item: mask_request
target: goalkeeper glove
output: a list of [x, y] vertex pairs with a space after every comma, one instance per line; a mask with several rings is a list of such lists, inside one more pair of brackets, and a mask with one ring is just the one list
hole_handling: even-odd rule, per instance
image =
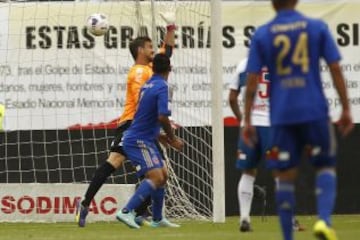
[[168, 12], [161, 12], [159, 13], [163, 20], [166, 22], [167, 26], [167, 31], [175, 30], [177, 28], [175, 24], [176, 16], [176, 15], [175, 11], [170, 11]]

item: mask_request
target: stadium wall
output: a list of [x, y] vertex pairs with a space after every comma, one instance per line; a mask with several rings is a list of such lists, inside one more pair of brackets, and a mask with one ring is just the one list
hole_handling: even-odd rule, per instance
[[[109, 144], [108, 138], [103, 138], [105, 130], [101, 129], [97, 130], [86, 130], [81, 133], [77, 130], [67, 130], [49, 131], [45, 134], [41, 131], [14, 131], [5, 133], [0, 133], [0, 142], [7, 142], [7, 151], [4, 145], [0, 145], [0, 158], [4, 158], [6, 153], [8, 158], [13, 160], [6, 161], [8, 171], [0, 173], [0, 183], [32, 183], [35, 179], [39, 183], [70, 183], [74, 181], [73, 177], [80, 179], [84, 179], [84, 170], [80, 167], [82, 163], [82, 157], [76, 155], [76, 149], [81, 149], [84, 142], [76, 141], [81, 136], [84, 138], [86, 143], [87, 136], [92, 137], [94, 133], [100, 140], [96, 142], [97, 149], [106, 149]], [[360, 213], [360, 193], [357, 185], [360, 181], [360, 176], [356, 170], [360, 168], [360, 153], [358, 149], [360, 134], [360, 124], [357, 124], [354, 131], [348, 138], [344, 139], [338, 138], [339, 151], [338, 160], [338, 197], [335, 212], [338, 214], [349, 214]], [[236, 194], [238, 181], [240, 173], [235, 168], [237, 137], [238, 127], [228, 126], [225, 129], [225, 166], [226, 188], [225, 192], [226, 200], [226, 216], [238, 215], [237, 195]], [[313, 187], [314, 179], [314, 171], [306, 162], [302, 162], [301, 171], [297, 185], [297, 214], [315, 214], [315, 199]], [[69, 147], [59, 147], [55, 143], [54, 147], [49, 146], [47, 149], [47, 161], [48, 165], [36, 166], [36, 171], [32, 171], [33, 167], [31, 159], [22, 156], [30, 156], [32, 153], [34, 158], [44, 158], [44, 153], [40, 151], [31, 153], [30, 143], [25, 139], [30, 139], [30, 135], [40, 142], [44, 142], [43, 136], [47, 136], [47, 141], [51, 142], [50, 136], [61, 136], [64, 141], [68, 138], [72, 142], [71, 147], [74, 152], [73, 166], [71, 166], [75, 170], [75, 174], [71, 174], [70, 167], [65, 165], [59, 166], [59, 162], [65, 164], [70, 161], [66, 159], [58, 159], [59, 156], [69, 157]], [[259, 174], [256, 184], [266, 189], [266, 214], [275, 214], [274, 203], [273, 181], [270, 173], [261, 166], [259, 169]], [[106, 152], [96, 152], [94, 144], [88, 144], [91, 154], [86, 156], [86, 160], [89, 166], [94, 166], [86, 169], [87, 174], [93, 175], [95, 168], [95, 158], [106, 160]], [[260, 216], [263, 212], [263, 199], [260, 194], [255, 193], [255, 199], [253, 205], [253, 213]], [[122, 178], [117, 178], [118, 180], [113, 183], [123, 183]], [[21, 135], [22, 142], [18, 143], [18, 135]], [[21, 156], [17, 156], [22, 160], [20, 161], [15, 157], [21, 152]], [[197, 161], [201, 161], [200, 156], [196, 156]], [[5, 166], [0, 166], [0, 169], [5, 169]], [[5, 160], [0, 162], [5, 165]], [[50, 171], [44, 171], [47, 167]], [[19, 147], [22, 151], [17, 151]], [[187, 167], [191, 168], [191, 164]]]

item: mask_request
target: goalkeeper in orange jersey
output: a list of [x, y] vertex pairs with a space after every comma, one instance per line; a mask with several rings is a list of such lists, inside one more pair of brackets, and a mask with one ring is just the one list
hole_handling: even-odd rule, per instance
[[[134, 117], [137, 107], [140, 89], [145, 82], [150, 79], [153, 73], [151, 65], [154, 57], [154, 52], [152, 40], [146, 36], [140, 36], [133, 40], [129, 45], [130, 52], [136, 63], [130, 68], [127, 79], [126, 100], [124, 110], [118, 121], [118, 127], [116, 131], [114, 139], [111, 144], [110, 151], [107, 161], [97, 168], [93, 178], [90, 183], [86, 192], [83, 200], [77, 203], [76, 216], [76, 221], [80, 227], [84, 227], [86, 222], [86, 218], [88, 214], [88, 208], [95, 195], [110, 175], [124, 163], [125, 159], [122, 149], [119, 145], [124, 132], [129, 128]], [[163, 47], [160, 51], [170, 57], [175, 43], [175, 14], [170, 12], [166, 14], [160, 14], [167, 24], [167, 32], [164, 39], [164, 43]]]

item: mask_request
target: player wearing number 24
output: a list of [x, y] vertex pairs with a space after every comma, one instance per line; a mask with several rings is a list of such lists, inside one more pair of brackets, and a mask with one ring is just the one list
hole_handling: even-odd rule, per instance
[[277, 13], [274, 19], [257, 29], [252, 39], [247, 68], [247, 79], [245, 107], [245, 120], [242, 134], [244, 142], [251, 147], [256, 141], [255, 129], [252, 125], [250, 114], [257, 88], [259, 75], [263, 66], [267, 67], [270, 74], [270, 118], [271, 126], [269, 144], [270, 149], [267, 154], [267, 166], [274, 170], [274, 175], [278, 180], [276, 186], [276, 202], [284, 240], [293, 240], [292, 225], [293, 210], [295, 205], [294, 183], [297, 173], [297, 167], [302, 157], [306, 156], [317, 171], [316, 184], [317, 211], [319, 220], [315, 223], [313, 231], [316, 237], [327, 240], [333, 240], [337, 239], [331, 220], [331, 216], [335, 204], [336, 192], [336, 173], [335, 169], [336, 157], [336, 141], [329, 114], [327, 102], [323, 91], [319, 68], [321, 59], [325, 60], [329, 67], [331, 75], [342, 105], [342, 111], [338, 124], [341, 134], [345, 137], [353, 128], [353, 124], [343, 75], [339, 63], [341, 58], [337, 47], [326, 24], [321, 20], [309, 18], [294, 9], [298, 0], [272, 0], [272, 4]]

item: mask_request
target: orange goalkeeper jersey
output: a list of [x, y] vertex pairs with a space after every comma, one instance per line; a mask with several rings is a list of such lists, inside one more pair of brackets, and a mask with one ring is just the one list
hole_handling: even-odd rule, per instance
[[126, 97], [124, 109], [123, 113], [119, 119], [119, 123], [121, 123], [128, 120], [133, 120], [137, 107], [138, 100], [140, 91], [140, 89], [147, 80], [149, 80], [153, 73], [151, 65], [135, 65], [130, 68], [127, 79]]

